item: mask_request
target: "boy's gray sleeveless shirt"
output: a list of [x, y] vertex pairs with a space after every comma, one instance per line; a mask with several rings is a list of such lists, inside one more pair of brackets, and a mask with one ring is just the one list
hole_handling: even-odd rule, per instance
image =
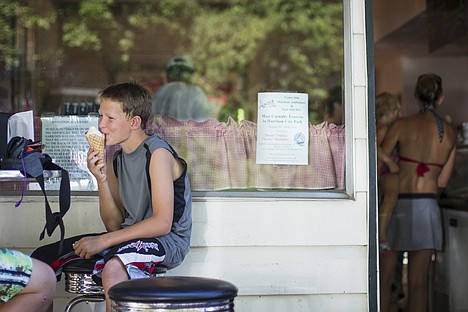
[[114, 156], [114, 172], [116, 173], [119, 184], [119, 188], [122, 201], [128, 214], [121, 227], [131, 226], [153, 215], [152, 209], [151, 192], [149, 173], [149, 160], [153, 152], [159, 148], [164, 148], [170, 152], [185, 165], [183, 173], [174, 183], [174, 211], [173, 222], [171, 230], [168, 234], [157, 237], [163, 246], [166, 252], [166, 257], [163, 263], [169, 267], [167, 268], [172, 268], [180, 264], [189, 250], [192, 224], [192, 201], [191, 190], [189, 182], [186, 163], [183, 159], [179, 158], [177, 154], [167, 142], [155, 135], [147, 138], [134, 152], [127, 154], [121, 151], [116, 152]]

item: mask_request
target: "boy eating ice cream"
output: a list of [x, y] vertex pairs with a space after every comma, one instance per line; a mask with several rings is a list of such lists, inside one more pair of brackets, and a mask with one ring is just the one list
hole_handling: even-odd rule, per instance
[[[192, 201], [186, 162], [180, 158], [170, 145], [159, 137], [145, 133], [146, 124], [151, 114], [151, 96], [146, 88], [136, 82], [129, 82], [109, 86], [100, 93], [99, 127], [105, 138], [106, 146], [119, 144], [121, 148], [106, 165], [104, 156], [98, 148], [90, 147], [87, 160], [89, 170], [95, 176], [98, 186], [100, 216], [106, 228], [106, 233], [81, 236], [66, 240], [73, 243], [72, 247], [76, 255], [88, 259], [97, 255], [103, 257], [95, 264], [94, 273], [102, 279], [106, 295], [110, 287], [128, 279], [149, 276], [155, 265], [161, 263], [170, 268], [179, 266], [189, 250], [192, 223], [191, 214]], [[39, 256], [52, 247], [48, 245], [37, 249], [33, 256]], [[106, 296], [106, 311], [111, 311], [110, 300]]]

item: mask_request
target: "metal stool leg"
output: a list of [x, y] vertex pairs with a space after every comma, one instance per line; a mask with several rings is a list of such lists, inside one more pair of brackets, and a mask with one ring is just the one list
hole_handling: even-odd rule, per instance
[[71, 312], [73, 308], [73, 307], [82, 302], [101, 302], [105, 300], [105, 296], [103, 295], [80, 295], [80, 296], [73, 298], [67, 305], [64, 311], [65, 312]]
[[[76, 259], [65, 264], [62, 269], [65, 276], [65, 291], [78, 295], [78, 296], [69, 301], [69, 302], [65, 308], [65, 312], [71, 312], [76, 305], [82, 302], [100, 302], [105, 301], [105, 297], [103, 287], [99, 285], [97, 285], [93, 279], [92, 274], [96, 259]], [[160, 265], [154, 267], [153, 276], [159, 276], [164, 275], [167, 270], [166, 266]]]

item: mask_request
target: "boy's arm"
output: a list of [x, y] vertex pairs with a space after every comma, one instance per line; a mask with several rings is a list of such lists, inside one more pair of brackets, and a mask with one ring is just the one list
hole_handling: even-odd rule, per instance
[[109, 157], [106, 165], [108, 170], [101, 170], [104, 166], [103, 162], [99, 163], [99, 157], [96, 157], [97, 153], [91, 148], [88, 154], [88, 167], [90, 171], [96, 178], [98, 186], [99, 204], [99, 209], [101, 218], [105, 226], [107, 231], [115, 231], [120, 229], [120, 225], [124, 220], [124, 208], [120, 198], [119, 190], [117, 180], [113, 170], [113, 166], [112, 157]]
[[128, 240], [140, 238], [148, 238], [160, 236], [169, 233], [171, 229], [173, 220], [174, 198], [174, 190], [173, 181], [181, 175], [183, 169], [181, 164], [174, 157], [169, 151], [163, 148], [160, 148], [152, 153], [150, 164], [150, 174], [153, 214], [152, 216], [133, 225], [119, 230], [119, 231], [105, 234], [108, 244], [112, 246]]
[[106, 180], [102, 183], [98, 182], [99, 198], [99, 207], [101, 219], [106, 227], [106, 230], [110, 232], [119, 230], [125, 218], [125, 211], [123, 203], [121, 202], [118, 182], [114, 172], [112, 157], [109, 157], [107, 164]]
[[[130, 240], [140, 238], [148, 238], [160, 236], [169, 233], [172, 227], [174, 200], [174, 196], [173, 181], [180, 176], [183, 170], [183, 166], [173, 156], [167, 149], [160, 148], [152, 154], [150, 165], [150, 173], [152, 198], [153, 216], [139, 222], [131, 226], [97, 236], [85, 237], [79, 240], [75, 247], [75, 252], [83, 258], [88, 258], [105, 249]], [[111, 197], [111, 188], [106, 183], [100, 189], [100, 202], [102, 197], [103, 201]]]

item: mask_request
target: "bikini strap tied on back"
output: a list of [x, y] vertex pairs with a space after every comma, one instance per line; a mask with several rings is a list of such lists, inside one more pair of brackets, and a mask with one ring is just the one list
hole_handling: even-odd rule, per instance
[[442, 143], [444, 135], [444, 125], [442, 120], [438, 112], [431, 108], [425, 107], [418, 112], [421, 114], [425, 114], [423, 113], [429, 112], [433, 114], [436, 122], [437, 123], [438, 133], [440, 143]]

